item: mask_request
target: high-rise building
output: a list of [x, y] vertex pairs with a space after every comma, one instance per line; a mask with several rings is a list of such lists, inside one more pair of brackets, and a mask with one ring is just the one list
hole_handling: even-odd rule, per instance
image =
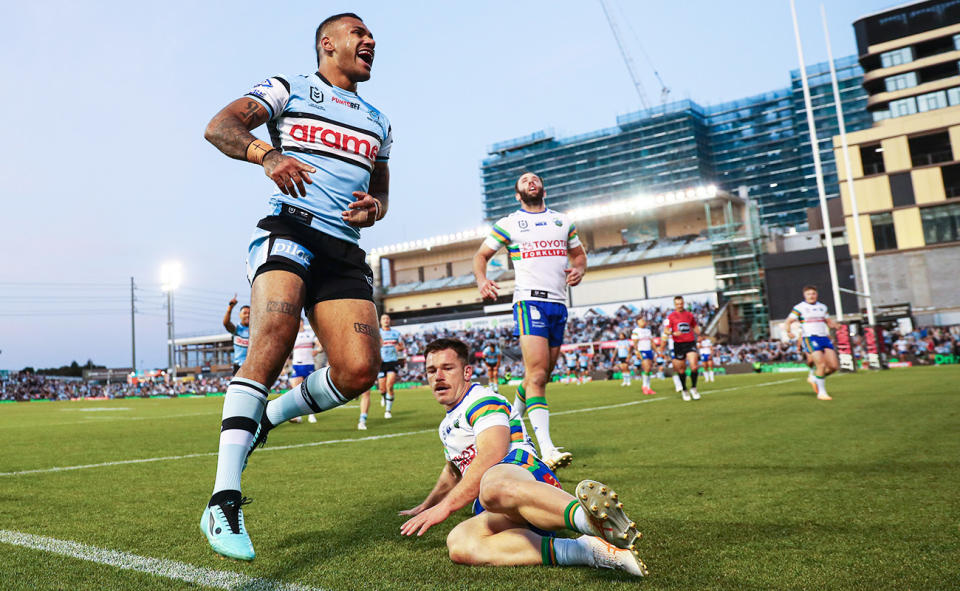
[[[773, 226], [803, 226], [806, 221], [806, 208], [817, 203], [817, 193], [798, 70], [791, 73], [791, 87], [708, 107], [686, 100], [619, 116], [615, 127], [571, 137], [557, 137], [550, 131], [541, 131], [525, 137], [493, 144], [481, 166], [486, 219], [496, 219], [515, 209], [513, 182], [525, 169], [541, 173], [546, 183], [551, 206], [564, 210], [643, 193], [654, 193], [684, 189], [697, 184], [714, 183], [727, 191], [736, 191], [743, 185], [759, 207], [761, 223]], [[827, 62], [807, 67], [827, 184], [828, 197], [839, 195], [830, 139], [837, 127]], [[869, 126], [861, 68], [855, 57], [836, 60], [847, 129], [854, 130]]]
[[[875, 305], [911, 303], [921, 322], [940, 324], [960, 323], [960, 109], [960, 0], [936, 0], [912, 3], [861, 18], [854, 24], [860, 63], [864, 70], [863, 85], [868, 94], [867, 107], [874, 121], [873, 127], [848, 134], [850, 168], [859, 216], [855, 223], [850, 190], [843, 165], [840, 169], [842, 205], [851, 253], [859, 253], [855, 231], [859, 225]], [[837, 136], [832, 141], [838, 159], [843, 164], [842, 142]]]

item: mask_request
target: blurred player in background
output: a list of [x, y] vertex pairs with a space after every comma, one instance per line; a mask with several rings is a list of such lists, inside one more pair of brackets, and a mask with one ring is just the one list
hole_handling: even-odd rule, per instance
[[827, 306], [818, 301], [818, 289], [814, 286], [808, 285], [803, 288], [803, 300], [792, 309], [782, 327], [788, 338], [793, 338], [792, 327], [794, 323], [800, 323], [803, 348], [808, 358], [815, 366], [814, 379], [818, 400], [832, 400], [825, 387], [825, 378], [839, 369], [839, 361], [828, 331], [838, 328], [836, 322], [829, 316]]
[[634, 346], [635, 364], [639, 366], [642, 378], [642, 393], [646, 395], [653, 395], [657, 393], [652, 389], [651, 384], [652, 367], [654, 362], [653, 340], [654, 338], [652, 331], [647, 325], [646, 319], [641, 315], [636, 321], [636, 326], [633, 330], [631, 336]]
[[554, 469], [567, 465], [572, 459], [570, 452], [561, 452], [552, 442], [549, 429], [549, 408], [544, 394], [562, 345], [567, 316], [567, 288], [580, 284], [587, 265], [587, 257], [574, 224], [567, 216], [546, 207], [543, 181], [538, 175], [526, 172], [515, 182], [515, 197], [521, 205], [521, 209], [499, 220], [474, 256], [473, 270], [482, 299], [496, 299], [500, 293], [497, 284], [486, 276], [487, 264], [501, 247], [507, 247], [516, 272], [513, 302], [515, 334], [519, 339], [525, 369], [523, 382], [518, 389], [513, 408], [518, 417], [527, 411], [545, 462]]
[[[277, 189], [269, 200], [266, 216], [258, 222], [247, 255], [248, 278], [251, 282], [251, 334], [248, 355], [228, 387], [224, 398], [214, 490], [199, 523], [212, 548], [224, 556], [251, 561], [256, 555], [244, 523], [240, 477], [250, 452], [265, 441], [270, 428], [295, 417], [339, 407], [371, 387], [380, 364], [376, 309], [373, 302], [373, 274], [358, 243], [361, 230], [384, 218], [387, 211], [392, 133], [388, 118], [357, 94], [357, 84], [370, 78], [376, 45], [371, 32], [357, 15], [345, 12], [325, 19], [314, 33], [318, 70], [307, 75], [270, 77], [218, 112], [207, 125], [204, 137], [226, 156], [262, 167]], [[292, 349], [304, 309], [327, 354], [329, 366], [315, 371], [298, 387], [267, 403], [269, 388], [278, 377]], [[272, 144], [259, 139], [250, 131], [267, 123]], [[249, 52], [260, 51], [252, 41]]]
[[237, 303], [237, 294], [228, 302], [228, 308], [223, 319], [223, 327], [232, 335], [233, 347], [233, 353], [232, 357], [233, 369], [235, 375], [239, 370], [246, 358], [249, 345], [250, 335], [250, 306], [247, 305], [241, 306], [239, 313], [239, 325], [232, 324], [232, 312]]
[[591, 358], [587, 349], [583, 349], [579, 353], [577, 361], [577, 373], [578, 379], [577, 384], [580, 385], [590, 380], [590, 370]]
[[699, 358], [703, 368], [705, 369], [704, 376], [706, 382], [714, 382], [714, 376], [713, 372], [714, 362], [712, 357], [713, 349], [713, 344], [711, 340], [708, 336], [702, 336], [699, 340]]
[[391, 328], [391, 319], [389, 315], [383, 313], [380, 318], [381, 354], [382, 363], [378, 379], [378, 389], [381, 393], [385, 407], [384, 418], [388, 419], [392, 418], [392, 411], [395, 398], [394, 388], [397, 378], [400, 361], [400, 354], [404, 349], [401, 332]]
[[[402, 536], [422, 535], [460, 509], [472, 504], [474, 516], [458, 524], [445, 539], [451, 561], [468, 565], [579, 565], [622, 570], [639, 577], [648, 573], [635, 548], [641, 534], [625, 514], [615, 492], [597, 481], [585, 480], [576, 486], [577, 498], [564, 491], [552, 470], [539, 459], [519, 417], [512, 415], [507, 399], [471, 381], [472, 373], [467, 345], [455, 339], [439, 339], [426, 345], [426, 375], [435, 399], [447, 410], [439, 429], [446, 461], [434, 487], [421, 504], [400, 513], [410, 517], [400, 528]], [[552, 532], [566, 529], [582, 535], [574, 539], [558, 537]]]
[[630, 362], [632, 343], [630, 339], [627, 339], [626, 334], [621, 332], [618, 339], [616, 346], [617, 362], [622, 375], [622, 379], [621, 386], [631, 386], [631, 371]]
[[494, 341], [488, 341], [482, 350], [482, 355], [488, 378], [488, 385], [494, 392], [498, 392], [499, 380], [499, 369], [502, 358], [501, 352], [498, 344]]
[[[697, 338], [700, 333], [700, 328], [697, 324], [696, 317], [684, 307], [684, 300], [682, 296], [675, 296], [674, 301], [675, 310], [669, 314], [663, 328], [664, 336], [670, 337], [673, 342], [673, 367], [676, 377], [680, 382], [682, 399], [686, 401], [699, 400], [700, 396], [697, 390], [698, 368]], [[691, 386], [688, 392], [686, 386], [686, 369], [689, 364], [690, 370]]]
[[577, 354], [575, 349], [571, 349], [562, 354], [563, 356], [567, 373], [565, 376], [567, 384], [576, 381]]
[[[394, 390], [399, 362], [399, 353], [404, 350], [401, 332], [391, 328], [391, 320], [388, 314], [383, 314], [380, 319], [381, 348], [380, 352], [382, 361], [378, 378], [377, 386], [381, 396], [381, 405], [385, 406], [384, 419], [391, 419], [393, 406], [395, 398]], [[360, 416], [357, 426], [358, 430], [367, 430], [367, 421], [369, 413], [371, 391], [367, 390], [360, 397]]]
[[[315, 356], [319, 347], [319, 343], [311, 327], [301, 319], [300, 328], [293, 346], [290, 382], [290, 389], [296, 389], [315, 369]], [[311, 413], [307, 417], [310, 423], [317, 423], [315, 415]], [[290, 422], [301, 422], [301, 417], [294, 417]]]

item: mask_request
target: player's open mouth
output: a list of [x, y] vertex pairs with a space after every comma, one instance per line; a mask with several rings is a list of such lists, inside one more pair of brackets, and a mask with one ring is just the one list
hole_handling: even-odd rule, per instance
[[374, 50], [369, 48], [362, 48], [357, 51], [357, 56], [365, 63], [371, 67], [374, 59]]
[[443, 393], [449, 390], [450, 390], [450, 386], [446, 384], [437, 384], [434, 388], [434, 392], [437, 393]]

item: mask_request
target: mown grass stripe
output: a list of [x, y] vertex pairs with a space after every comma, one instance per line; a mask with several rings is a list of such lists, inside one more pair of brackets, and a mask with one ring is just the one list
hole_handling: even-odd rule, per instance
[[[91, 464], [36, 469], [7, 472], [0, 472], [0, 477], [68, 471], [132, 464], [177, 460], [211, 456], [216, 456], [218, 452], [205, 452], [202, 453], [116, 461]], [[279, 446], [273, 446], [265, 447], [256, 453], [260, 453], [343, 443], [349, 443], [384, 439], [429, 433], [436, 433], [435, 429], [422, 430], [355, 438], [348, 438]], [[633, 406], [635, 405], [665, 400], [673, 398], [668, 396], [641, 399], [623, 403], [555, 412], [551, 412], [551, 416], [558, 416]], [[767, 386], [797, 381], [796, 377], [786, 379], [750, 385], [744, 385], [707, 391], [701, 394], [712, 394]]]

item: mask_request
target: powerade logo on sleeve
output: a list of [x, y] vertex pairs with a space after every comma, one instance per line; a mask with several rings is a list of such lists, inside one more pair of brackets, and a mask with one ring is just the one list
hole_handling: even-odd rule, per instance
[[290, 259], [308, 269], [314, 255], [302, 246], [289, 240], [283, 238], [275, 240], [270, 253], [270, 255], [278, 255]]

